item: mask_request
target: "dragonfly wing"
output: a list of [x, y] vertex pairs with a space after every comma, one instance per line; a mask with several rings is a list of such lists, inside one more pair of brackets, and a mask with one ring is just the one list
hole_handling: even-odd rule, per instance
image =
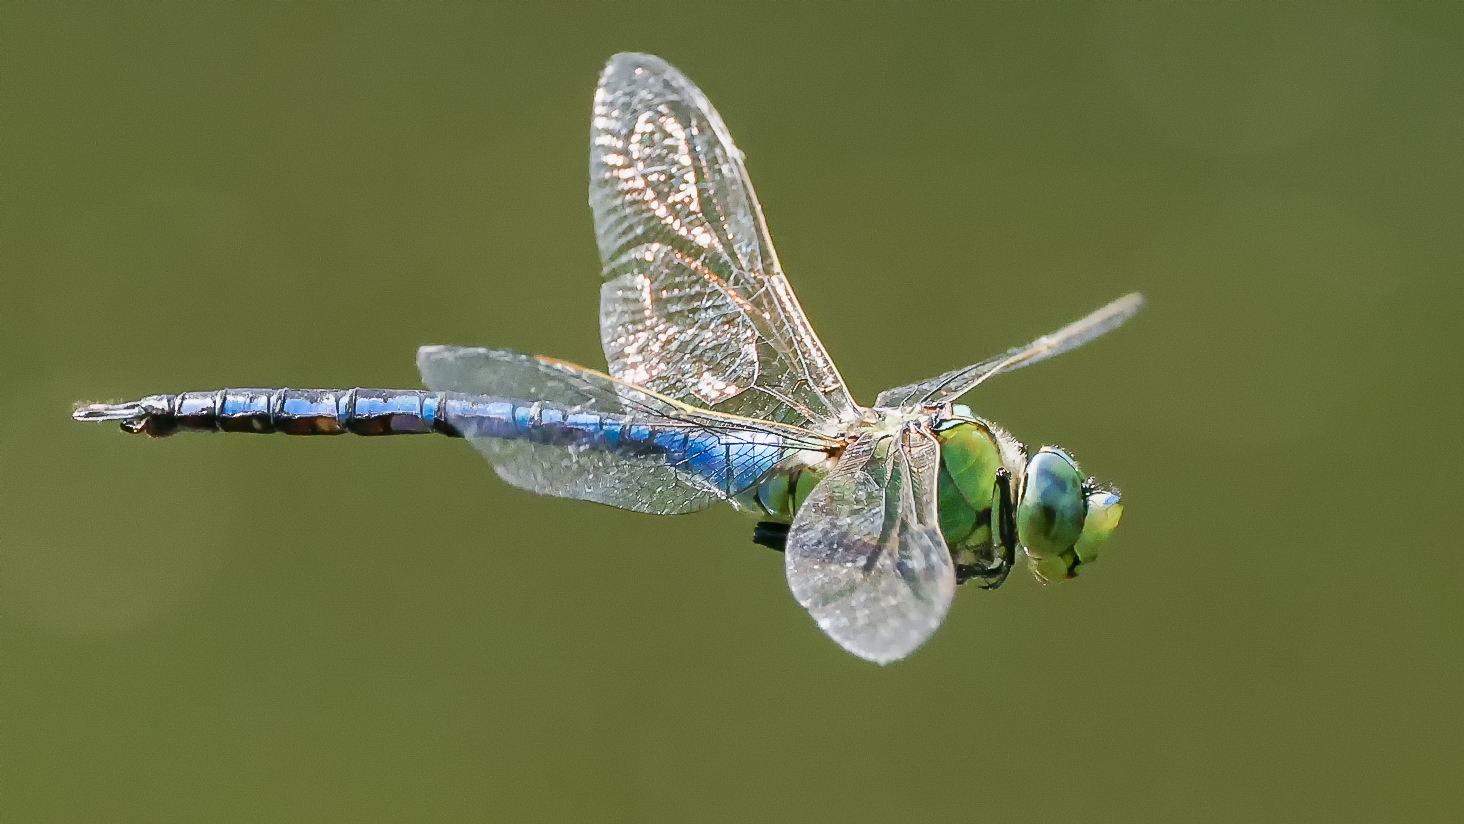
[[1032, 342], [976, 364], [917, 383], [887, 390], [878, 396], [876, 406], [890, 408], [913, 406], [925, 403], [942, 403], [954, 400], [994, 375], [1030, 365], [1081, 346], [1115, 329], [1135, 314], [1145, 303], [1140, 293], [1131, 293], [1077, 321]]
[[949, 608], [957, 582], [953, 564], [938, 527], [936, 488], [939, 465], [939, 446], [930, 433], [912, 429], [899, 436], [869, 433], [847, 448], [833, 471], [817, 485], [799, 510], [789, 530], [786, 552], [786, 573], [793, 594], [826, 633], [849, 652], [882, 665], [903, 658], [920, 646], [938, 627]]
[[653, 459], [632, 457], [593, 451], [575, 451], [552, 445], [524, 441], [471, 437], [472, 445], [490, 461], [500, 478], [514, 486], [537, 494], [595, 502], [623, 509], [657, 515], [683, 514], [704, 509], [724, 499], [723, 494], [711, 483]]
[[856, 410], [843, 381], [803, 313], [779, 265], [742, 158], [718, 114], [698, 88], [672, 66], [650, 55], [618, 54], [606, 66], [595, 95], [590, 158], [590, 196], [605, 279], [601, 300], [601, 336], [611, 375], [684, 402], [754, 418], [800, 424], [854, 417]]
[[[508, 351], [466, 347], [430, 346], [419, 349], [418, 363], [425, 384], [432, 390], [554, 403], [579, 411], [624, 416], [628, 422], [675, 427], [694, 435], [711, 435], [728, 448], [728, 461], [766, 460], [767, 451], [757, 449], [776, 437], [788, 449], [828, 449], [828, 439], [791, 427], [780, 427], [694, 409], [620, 383], [600, 373], [560, 361]], [[665, 455], [591, 449], [564, 444], [475, 436], [467, 438], [490, 461], [499, 475], [509, 483], [535, 493], [592, 501], [625, 509], [656, 514], [676, 514], [702, 509], [741, 490], [720, 487], [686, 465], [684, 459], [670, 459]], [[728, 477], [743, 477], [749, 473], [732, 471]]]

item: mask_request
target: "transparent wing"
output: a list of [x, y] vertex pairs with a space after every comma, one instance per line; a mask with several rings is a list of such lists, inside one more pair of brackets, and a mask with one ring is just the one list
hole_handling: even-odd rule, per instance
[[618, 54], [606, 66], [595, 95], [590, 158], [590, 196], [605, 281], [601, 295], [601, 336], [611, 375], [681, 401], [754, 418], [799, 424], [854, 417], [856, 410], [841, 377], [805, 317], [779, 265], [740, 153], [721, 119], [701, 91], [672, 66], [650, 55]]
[[936, 630], [949, 608], [956, 584], [955, 570], [938, 526], [936, 499], [939, 447], [932, 435], [912, 428], [899, 437], [877, 434], [864, 435], [846, 450], [834, 471], [818, 484], [798, 512], [789, 531], [786, 552], [786, 574], [794, 597], [810, 612], [822, 630], [852, 654], [883, 665], [909, 655]]
[[[766, 443], [766, 436], [778, 436], [786, 449], [829, 449], [831, 440], [794, 427], [742, 419], [694, 408], [621, 383], [605, 375], [561, 361], [508, 351], [468, 347], [429, 346], [420, 348], [417, 361], [425, 384], [434, 390], [561, 404], [575, 410], [625, 416], [628, 422], [681, 428], [692, 434], [715, 434], [722, 444], [738, 445]], [[631, 510], [656, 514], [676, 514], [702, 509], [741, 490], [725, 490], [663, 455], [610, 452], [569, 445], [482, 437], [467, 438], [490, 461], [499, 475], [509, 483], [535, 493], [592, 501]], [[732, 460], [743, 460], [743, 451], [731, 450]]]
[[1081, 346], [1115, 329], [1135, 314], [1146, 302], [1140, 293], [1131, 293], [1076, 321], [1025, 346], [1015, 348], [993, 358], [917, 383], [886, 390], [876, 398], [876, 406], [890, 408], [913, 406], [925, 403], [941, 403], [954, 400], [994, 375], [1030, 365]]

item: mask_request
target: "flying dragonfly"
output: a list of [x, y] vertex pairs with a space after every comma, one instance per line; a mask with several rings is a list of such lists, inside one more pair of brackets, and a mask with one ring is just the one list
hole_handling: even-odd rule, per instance
[[603, 268], [599, 325], [608, 368], [603, 372], [542, 356], [478, 347], [423, 346], [416, 357], [426, 390], [224, 389], [78, 406], [79, 421], [117, 421], [125, 431], [160, 437], [183, 431], [374, 435], [439, 434], [467, 439], [508, 483], [525, 490], [654, 514], [688, 513], [725, 501], [757, 518], [754, 541], [783, 551], [788, 585], [822, 630], [853, 655], [882, 664], [905, 658], [929, 638], [945, 617], [959, 582], [997, 588], [1021, 556], [1041, 581], [1066, 580], [1091, 561], [1117, 526], [1122, 510], [1119, 493], [1094, 482], [1063, 449], [1046, 446], [1029, 455], [1021, 441], [956, 401], [987, 379], [1075, 348], [1119, 326], [1143, 305], [1142, 295], [1132, 293], [1049, 335], [976, 364], [881, 393], [872, 407], [857, 405], [800, 307], [778, 261], [740, 152], [715, 108], [685, 76], [658, 57], [630, 53], [613, 56], [600, 77], [593, 104], [589, 196]]

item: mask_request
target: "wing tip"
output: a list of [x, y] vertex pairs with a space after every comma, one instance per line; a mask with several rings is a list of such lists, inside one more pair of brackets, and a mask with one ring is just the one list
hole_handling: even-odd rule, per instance
[[613, 55], [607, 60], [601, 78], [607, 77], [619, 71], [641, 68], [649, 69], [660, 72], [670, 69], [674, 71], [673, 67], [663, 59], [653, 54], [637, 52], [620, 52]]
[[1147, 299], [1143, 293], [1135, 291], [1119, 297], [1080, 320], [1056, 333], [1087, 326], [1090, 331], [1090, 338], [1101, 336], [1125, 323], [1146, 305]]
[[847, 652], [861, 659], [883, 667], [907, 658], [927, 643], [938, 628], [938, 624], [933, 627], [924, 628], [911, 634], [899, 643], [890, 643], [876, 647], [863, 645], [851, 639], [842, 639], [830, 632], [828, 628], [821, 627], [829, 637]]
[[896, 654], [888, 654], [884, 655], [870, 654], [867, 655], [853, 650], [849, 650], [851, 653], [864, 660], [882, 667], [885, 667], [902, 660], [906, 658], [915, 651], [918, 647], [909, 650], [900, 652]]
[[1129, 319], [1145, 306], [1148, 298], [1141, 292], [1135, 290], [1113, 301], [1098, 312], [1102, 314], [1107, 314], [1117, 322], [1121, 323]]

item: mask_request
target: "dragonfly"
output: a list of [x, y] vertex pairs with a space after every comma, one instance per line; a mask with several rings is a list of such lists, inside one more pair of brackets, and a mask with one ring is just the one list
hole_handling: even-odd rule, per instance
[[1118, 327], [1144, 305], [1141, 294], [1130, 294], [1057, 331], [969, 366], [881, 393], [869, 408], [856, 403], [802, 310], [779, 263], [740, 151], [708, 98], [678, 70], [653, 55], [623, 53], [608, 60], [593, 97], [589, 198], [603, 270], [599, 315], [606, 371], [503, 349], [435, 345], [420, 347], [416, 359], [426, 390], [242, 388], [152, 395], [131, 402], [78, 405], [75, 420], [120, 422], [123, 431], [157, 437], [188, 431], [380, 436], [435, 433], [465, 439], [486, 457], [503, 480], [522, 490], [659, 515], [690, 513], [723, 501], [756, 517], [754, 541], [781, 551], [790, 592], [824, 632], [848, 652], [881, 665], [907, 657], [933, 635], [950, 608], [958, 583], [995, 589], [1022, 558], [1041, 582], [1066, 580], [1095, 558], [1123, 514], [1120, 493], [1088, 476], [1064, 449], [1046, 445], [1031, 453], [1012, 434], [956, 401], [990, 378], [1074, 349]]

